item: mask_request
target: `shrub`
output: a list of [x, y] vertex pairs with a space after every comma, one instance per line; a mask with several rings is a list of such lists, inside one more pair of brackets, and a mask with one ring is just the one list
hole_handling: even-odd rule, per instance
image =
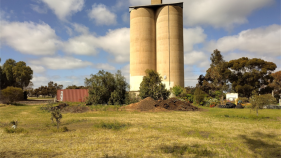
[[12, 103], [16, 101], [22, 100], [24, 95], [23, 96], [23, 92], [21, 88], [11, 87], [7, 87], [6, 89], [2, 90], [2, 95], [6, 100], [7, 98], [8, 103]]
[[238, 101], [241, 100], [243, 104], [248, 103], [249, 103], [249, 99], [245, 97], [240, 97], [239, 96]]
[[157, 71], [147, 69], [145, 72], [146, 72], [146, 76], [143, 77], [143, 80], [140, 85], [140, 92], [139, 96], [143, 99], [149, 97], [153, 98], [153, 99], [157, 100], [161, 98], [162, 99], [166, 99], [169, 97], [170, 93], [170, 91], [165, 88], [165, 84], [162, 83], [162, 78], [159, 73], [155, 72]]
[[251, 97], [250, 102], [252, 106], [253, 109], [256, 109], [256, 113], [258, 117], [258, 109], [264, 108], [262, 107], [265, 105], [276, 103], [276, 100], [271, 94], [259, 95], [255, 92], [253, 92], [253, 96]]
[[24, 94], [23, 99], [26, 100], [27, 100], [28, 95], [27, 97], [27, 91], [23, 91], [25, 92], [22, 94]]
[[181, 88], [183, 87], [176, 85], [178, 86], [175, 86], [173, 87], [171, 92], [176, 96], [178, 96], [183, 92], [184, 88]]
[[127, 93], [126, 96], [125, 100], [125, 104], [127, 105], [138, 102], [140, 101], [140, 97], [137, 96], [136, 93]]
[[203, 105], [204, 101], [205, 94], [204, 93], [199, 87], [197, 87], [194, 94], [194, 101], [198, 104]]

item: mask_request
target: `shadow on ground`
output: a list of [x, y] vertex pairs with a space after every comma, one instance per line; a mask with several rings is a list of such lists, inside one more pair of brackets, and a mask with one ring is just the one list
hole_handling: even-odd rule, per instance
[[[250, 136], [244, 135], [240, 135], [240, 136], [245, 142], [250, 150], [258, 156], [265, 158], [281, 158], [281, 146], [275, 142], [280, 142], [281, 140], [278, 140], [276, 136], [276, 135], [269, 134], [265, 134], [260, 132], [255, 132]], [[262, 139], [266, 139], [267, 141], [265, 141]], [[271, 140], [273, 141], [269, 141], [267, 140]]]
[[187, 145], [162, 145], [161, 147], [160, 145], [160, 150], [165, 153], [174, 155], [174, 156], [191, 155], [195, 156], [196, 157], [214, 157], [215, 155], [215, 153], [211, 151], [206, 149], [207, 148], [201, 148], [200, 145], [191, 145], [193, 146]]

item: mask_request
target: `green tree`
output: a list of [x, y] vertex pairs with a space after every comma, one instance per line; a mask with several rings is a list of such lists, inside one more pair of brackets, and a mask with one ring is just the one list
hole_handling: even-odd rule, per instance
[[33, 76], [33, 72], [31, 68], [28, 66], [26, 66], [26, 63], [22, 61], [20, 61], [16, 63], [16, 61], [12, 59], [8, 59], [3, 65], [2, 69], [2, 73], [1, 75], [7, 79], [2, 79], [3, 82], [1, 87], [4, 88], [8, 86], [19, 87], [23, 89], [24, 87], [28, 86], [29, 83]]
[[51, 95], [52, 97], [52, 98], [56, 96], [57, 92], [57, 90], [63, 89], [63, 85], [57, 85], [59, 84], [52, 82], [54, 81], [50, 81], [49, 83], [48, 81], [48, 85], [47, 89], [48, 93], [47, 91], [48, 95]]
[[26, 66], [26, 63], [22, 61], [18, 61], [20, 62], [17, 62], [15, 66], [13, 68], [13, 73], [15, 78], [16, 86], [22, 88], [27, 87], [29, 83], [33, 76], [33, 72], [31, 68], [28, 66]]
[[7, 87], [7, 88], [2, 90], [2, 97], [3, 97], [5, 102], [14, 103], [12, 102], [23, 100], [24, 94], [23, 95], [23, 90], [21, 88], [13, 87]]
[[276, 101], [274, 97], [270, 94], [258, 95], [259, 94], [255, 91], [253, 91], [253, 94], [251, 98], [250, 97], [250, 102], [252, 106], [253, 109], [256, 109], [256, 113], [258, 117], [258, 109], [262, 109], [264, 105], [267, 105], [276, 103]]
[[172, 93], [176, 96], [178, 96], [182, 93], [184, 89], [180, 86], [174, 86], [172, 89]]
[[202, 105], [204, 100], [205, 94], [205, 92], [201, 90], [199, 84], [196, 88], [194, 95], [193, 101], [195, 101], [195, 103]]
[[87, 87], [81, 86], [72, 85], [67, 87], [65, 88], [67, 89], [89, 89]]
[[113, 104], [117, 105], [124, 104], [126, 101], [126, 90], [128, 87], [129, 86], [127, 82], [126, 81], [125, 77], [123, 76], [122, 75], [120, 70], [118, 70], [114, 77], [115, 77], [115, 81], [116, 85], [115, 90], [111, 93], [111, 97], [109, 99], [109, 104]]
[[[3, 65], [3, 68], [2, 73], [4, 73], [6, 77], [6, 82], [8, 82], [3, 84], [6, 84], [8, 86], [14, 86], [15, 88], [16, 84], [15, 86], [16, 81], [13, 71], [13, 69], [16, 65], [16, 61], [12, 59], [8, 59]], [[5, 86], [4, 88], [6, 88]]]
[[104, 104], [108, 103], [113, 104], [123, 104], [125, 103], [126, 89], [128, 88], [128, 84], [126, 83], [125, 79], [122, 75], [120, 70], [119, 69], [115, 75], [110, 73], [103, 70], [101, 70], [95, 75], [91, 75], [91, 78], [86, 78], [85, 81], [85, 86], [90, 88], [89, 89], [89, 96], [87, 100], [88, 103], [99, 104]]
[[223, 100], [224, 92], [228, 90], [229, 88], [228, 84], [228, 79], [231, 73], [231, 72], [228, 68], [228, 64], [223, 58], [223, 57], [220, 52], [216, 49], [211, 55], [210, 59], [211, 61], [210, 68], [206, 71], [206, 75], [205, 76], [201, 75], [198, 80], [199, 80], [200, 88], [207, 93], [208, 93], [213, 97], [218, 97], [218, 94], [221, 94], [219, 96], [222, 103]]
[[277, 72], [271, 74], [271, 75], [273, 78], [274, 79], [270, 82], [269, 87], [273, 88], [272, 89], [273, 96], [275, 97], [277, 101], [280, 99], [281, 89], [281, 71], [277, 71]]
[[232, 89], [237, 93], [241, 94], [242, 97], [247, 97], [248, 99], [251, 95], [252, 91], [257, 91], [258, 95], [262, 93], [258, 90], [260, 89], [262, 85], [267, 86], [270, 82], [270, 80], [272, 80], [271, 72], [275, 70], [277, 66], [272, 62], [268, 62], [258, 58], [248, 59], [247, 57], [243, 57], [238, 59], [229, 61], [228, 64], [228, 68], [232, 71], [230, 76], [229, 79], [232, 85]]
[[166, 99], [169, 97], [170, 93], [170, 91], [166, 89], [164, 84], [162, 82], [162, 78], [158, 73], [153, 70], [149, 70], [149, 69], [144, 72], [146, 72], [146, 76], [143, 77], [143, 80], [140, 85], [140, 92], [139, 96], [143, 99], [147, 97], [150, 97], [156, 100], [161, 99], [159, 98]]

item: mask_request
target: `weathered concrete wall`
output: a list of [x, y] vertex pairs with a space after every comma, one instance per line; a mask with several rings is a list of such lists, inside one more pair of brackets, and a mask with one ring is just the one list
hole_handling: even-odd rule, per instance
[[149, 8], [137, 8], [139, 9], [132, 10], [130, 14], [130, 78], [131, 86], [130, 91], [138, 91], [139, 87], [142, 77], [146, 75], [144, 70], [149, 69], [156, 70], [156, 37], [155, 28], [156, 30], [155, 23], [155, 14], [153, 10]]

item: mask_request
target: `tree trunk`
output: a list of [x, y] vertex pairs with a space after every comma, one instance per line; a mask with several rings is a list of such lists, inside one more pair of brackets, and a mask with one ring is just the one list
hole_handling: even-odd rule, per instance
[[258, 108], [256, 108], [256, 113], [258, 117]]

